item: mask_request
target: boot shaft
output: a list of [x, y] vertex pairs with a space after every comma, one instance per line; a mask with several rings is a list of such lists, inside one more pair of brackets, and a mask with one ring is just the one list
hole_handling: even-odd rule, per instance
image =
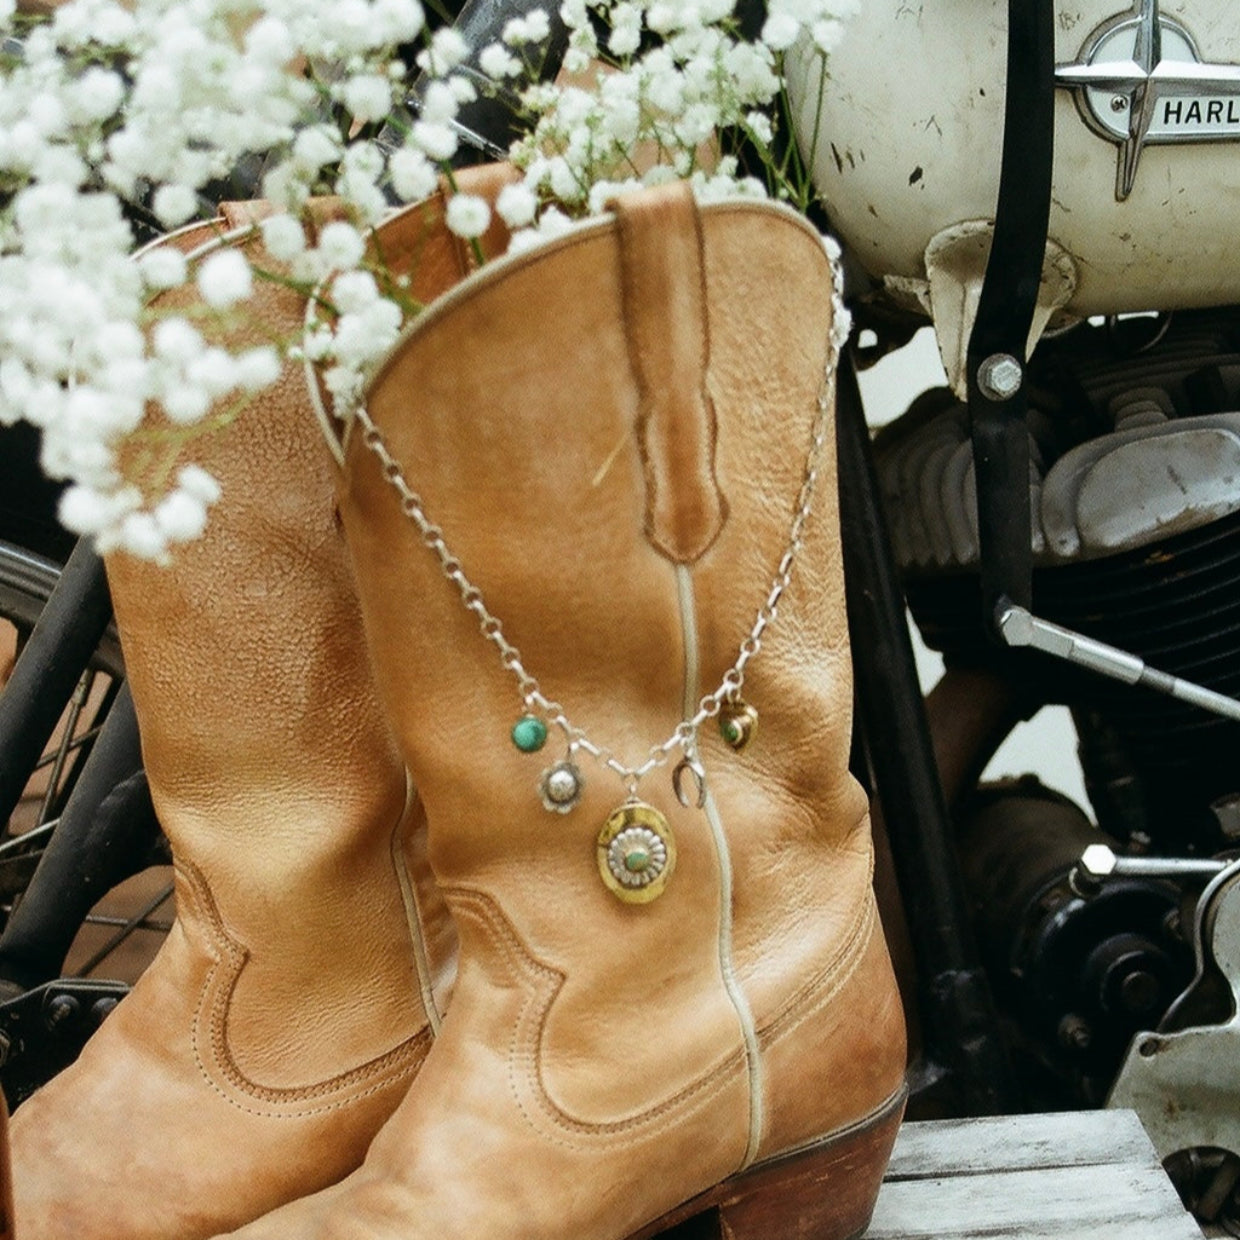
[[[456, 1002], [528, 985], [545, 1000], [537, 1032], [527, 1030], [543, 1103], [565, 1123], [643, 1125], [723, 1082], [748, 1078], [750, 1121], [719, 1136], [733, 1167], [816, 1134], [833, 1121], [821, 1101], [830, 1076], [841, 1115], [859, 1115], [891, 1094], [902, 1071], [902, 1038], [887, 959], [874, 929], [866, 800], [848, 773], [851, 684], [840, 569], [827, 374], [833, 359], [833, 271], [816, 233], [790, 213], [764, 203], [703, 208], [661, 195], [655, 209], [589, 225], [546, 247], [484, 268], [421, 316], [371, 385], [367, 410], [394, 464], [386, 470], [362, 426], [352, 428], [341, 500], [383, 693], [429, 813], [431, 861], [460, 928], [463, 964]], [[596, 861], [632, 792], [651, 810], [675, 862], [662, 894], [641, 905], [618, 897]], [[807, 1071], [814, 1102], [800, 1107], [780, 1031], [798, 1026], [825, 995], [864, 976], [854, 1029], [843, 1021], [840, 1047]], [[709, 719], [689, 751], [667, 742], [744, 661], [743, 697], [761, 713], [759, 735], [742, 753], [729, 747]], [[543, 751], [524, 754], [507, 737], [535, 689], [587, 737], [553, 722]], [[544, 773], [569, 757], [585, 782], [569, 813], [547, 812]], [[693, 772], [681, 771], [686, 806], [674, 794], [670, 773], [684, 756], [700, 762], [707, 792], [700, 806]], [[658, 759], [640, 779], [622, 778], [588, 747], [632, 772]], [[840, 1051], [858, 1048], [860, 1065], [839, 1079]], [[804, 520], [806, 467], [816, 472], [811, 515]], [[398, 473], [416, 496], [403, 500], [391, 483]], [[785, 590], [780, 570], [795, 551]], [[762, 610], [779, 593], [777, 618]]]
[[[154, 564], [117, 551], [105, 559], [140, 730], [145, 771], [174, 859], [178, 918], [161, 958], [158, 975], [200, 992], [194, 1028], [205, 1070], [226, 1094], [257, 1110], [297, 1111], [304, 1089], [345, 1102], [408, 1077], [411, 1049], [446, 998], [453, 970], [454, 936], [428, 871], [420, 812], [397, 745], [376, 696], [353, 578], [335, 512], [333, 465], [308, 403], [301, 365], [289, 362], [276, 383], [192, 443], [186, 455], [220, 479], [224, 494], [200, 539], [177, 547], [169, 564]], [[186, 314], [210, 340], [234, 347], [299, 340], [306, 299], [281, 281], [257, 278], [253, 301], [218, 325], [206, 318], [194, 282], [159, 296], [157, 312]], [[245, 203], [223, 220], [182, 231], [172, 239], [195, 263], [227, 246], [243, 249], [256, 270], [279, 277], [287, 274], [264, 250]], [[144, 429], [161, 434], [168, 426], [153, 410]], [[363, 996], [355, 983], [359, 970], [370, 980]]]

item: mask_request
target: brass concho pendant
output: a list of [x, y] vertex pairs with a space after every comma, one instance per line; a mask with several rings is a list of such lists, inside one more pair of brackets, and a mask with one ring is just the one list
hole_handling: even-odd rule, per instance
[[758, 711], [752, 706], [738, 698], [724, 703], [719, 716], [719, 727], [721, 735], [726, 744], [735, 751], [740, 752], [747, 748], [756, 736], [758, 725]]
[[663, 814], [649, 804], [633, 799], [620, 806], [609, 816], [598, 837], [597, 852], [599, 870], [604, 883], [619, 899], [627, 903], [645, 903], [656, 899], [664, 890], [675, 866], [676, 850], [671, 828]]

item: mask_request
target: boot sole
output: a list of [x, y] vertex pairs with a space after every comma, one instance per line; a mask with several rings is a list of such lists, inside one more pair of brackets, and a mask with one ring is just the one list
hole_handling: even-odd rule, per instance
[[812, 1144], [755, 1165], [691, 1199], [626, 1239], [651, 1240], [683, 1224], [701, 1224], [684, 1229], [683, 1238], [731, 1240], [856, 1240], [868, 1227], [905, 1107], [907, 1090], [903, 1087], [876, 1111], [854, 1124]]

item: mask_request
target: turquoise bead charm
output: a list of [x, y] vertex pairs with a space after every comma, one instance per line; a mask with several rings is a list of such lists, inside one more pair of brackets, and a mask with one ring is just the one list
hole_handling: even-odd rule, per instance
[[724, 703], [719, 716], [719, 729], [724, 742], [735, 751], [741, 752], [753, 741], [758, 729], [758, 713], [756, 709], [738, 698]]
[[546, 724], [535, 715], [525, 715], [514, 724], [511, 731], [511, 738], [516, 748], [523, 753], [533, 753], [539, 751], [545, 744], [548, 733]]

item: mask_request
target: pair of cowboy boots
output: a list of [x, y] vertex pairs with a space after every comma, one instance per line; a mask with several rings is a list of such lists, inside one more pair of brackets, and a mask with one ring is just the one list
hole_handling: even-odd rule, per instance
[[[338, 532], [329, 463], [291, 370], [261, 418], [210, 461], [230, 490], [207, 536], [167, 570], [118, 562], [110, 567], [153, 793], [178, 860], [178, 924], [155, 964], [74, 1066], [23, 1107], [14, 1125], [18, 1236], [201, 1237], [256, 1219], [237, 1236], [638, 1240], [713, 1211], [723, 1237], [842, 1240], [865, 1229], [902, 1109], [904, 1048], [899, 1002], [874, 906], [866, 798], [848, 774], [851, 686], [835, 500], [829, 371], [836, 351], [832, 269], [818, 237], [801, 219], [771, 204], [696, 205], [681, 186], [621, 198], [613, 216], [472, 274], [434, 206], [412, 209], [379, 233], [385, 256], [410, 263], [428, 308], [389, 357], [337, 447]], [[267, 313], [300, 319], [295, 296], [273, 284]]]

